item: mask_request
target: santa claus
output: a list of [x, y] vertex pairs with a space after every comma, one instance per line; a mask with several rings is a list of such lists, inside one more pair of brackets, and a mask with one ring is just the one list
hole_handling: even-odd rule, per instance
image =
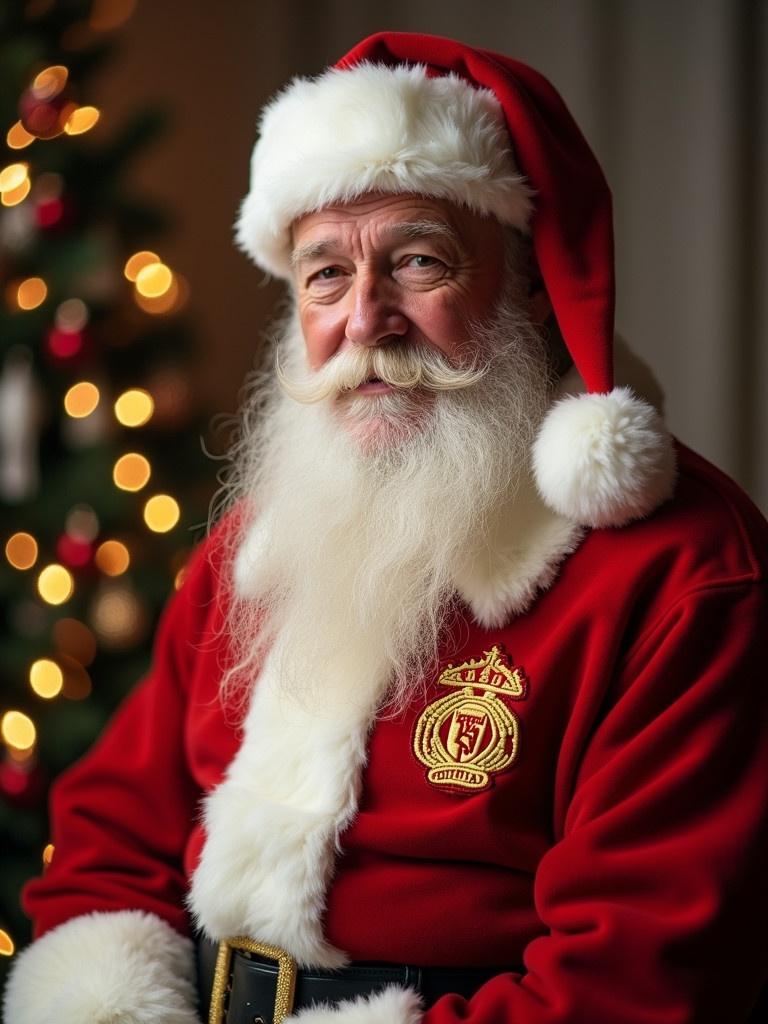
[[659, 414], [657, 388], [640, 362], [624, 355], [614, 388], [612, 235], [609, 192], [594, 158], [559, 97], [541, 75], [505, 57], [439, 38], [387, 33], [368, 38], [320, 78], [294, 81], [263, 114], [236, 238], [260, 267], [286, 280], [292, 299], [267, 370], [254, 381], [225, 495], [227, 508], [162, 618], [152, 672], [123, 706], [96, 749], [54, 789], [54, 864], [25, 894], [39, 936], [15, 966], [5, 1000], [8, 1024], [171, 1024], [300, 1021], [306, 1024], [633, 1024], [746, 1022], [757, 998], [767, 960], [751, 926], [766, 895], [761, 846], [765, 825], [766, 524], [735, 484], [669, 438]]

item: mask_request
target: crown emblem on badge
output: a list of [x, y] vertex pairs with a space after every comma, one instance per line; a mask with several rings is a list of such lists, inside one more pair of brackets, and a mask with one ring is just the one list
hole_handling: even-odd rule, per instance
[[456, 666], [449, 664], [439, 677], [438, 685], [457, 689], [427, 705], [417, 721], [413, 741], [414, 755], [428, 768], [426, 780], [437, 787], [457, 791], [480, 791], [492, 786], [492, 776], [510, 766], [517, 756], [519, 727], [518, 719], [505, 700], [520, 700], [526, 696], [527, 681], [521, 668], [509, 664], [505, 654], [495, 645], [480, 659], [468, 661]]

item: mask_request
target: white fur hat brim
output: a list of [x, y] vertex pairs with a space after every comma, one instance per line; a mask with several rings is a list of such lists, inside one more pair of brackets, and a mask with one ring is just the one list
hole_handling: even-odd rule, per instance
[[242, 203], [235, 227], [237, 245], [268, 273], [287, 279], [290, 275], [290, 226], [299, 216], [334, 203], [348, 202], [368, 192], [409, 193], [450, 200], [482, 214], [492, 214], [502, 223], [525, 230], [532, 208], [532, 190], [515, 168], [502, 108], [491, 91], [474, 87], [457, 76], [429, 77], [424, 66], [387, 66], [364, 62], [349, 70], [332, 69], [313, 80], [297, 78], [265, 108], [260, 125], [260, 136], [252, 155], [249, 192]]

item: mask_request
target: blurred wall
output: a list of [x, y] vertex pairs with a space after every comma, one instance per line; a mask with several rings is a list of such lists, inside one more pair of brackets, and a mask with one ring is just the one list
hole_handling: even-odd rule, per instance
[[137, 184], [171, 207], [178, 230], [161, 254], [188, 277], [203, 348], [199, 382], [211, 411], [230, 411], [279, 292], [231, 246], [231, 224], [244, 191], [257, 113], [263, 102], [294, 73], [316, 73], [368, 33], [384, 28], [434, 32], [506, 52], [540, 68], [560, 90], [601, 160], [614, 191], [618, 262], [618, 327], [655, 368], [667, 392], [669, 422], [680, 437], [732, 473], [768, 509], [768, 261], [767, 88], [768, 4], [746, 0], [521, 0], [469, 3], [462, 0], [389, 0], [385, 9], [364, 0], [232, 0], [219, 4], [195, 0], [160, 3], [143, 0], [120, 34], [121, 53], [102, 77], [100, 103], [116, 119], [145, 100], [168, 106], [176, 127], [136, 169]]

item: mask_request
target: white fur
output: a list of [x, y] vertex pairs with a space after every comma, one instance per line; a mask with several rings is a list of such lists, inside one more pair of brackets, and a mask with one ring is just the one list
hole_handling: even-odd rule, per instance
[[501, 106], [490, 90], [476, 89], [456, 75], [428, 79], [424, 67], [390, 67], [365, 63], [348, 70], [330, 70], [314, 80], [297, 78], [265, 108], [251, 162], [250, 187], [236, 222], [236, 242], [262, 269], [286, 279], [290, 277], [290, 224], [300, 215], [336, 202], [347, 202], [367, 192], [409, 193], [448, 199], [483, 214], [493, 214], [502, 223], [525, 229], [530, 214], [532, 192], [514, 166]]
[[[339, 653], [330, 676], [300, 702], [286, 695], [280, 681], [281, 652], [277, 648], [270, 656], [256, 686], [246, 722], [244, 740], [221, 785], [205, 801], [207, 841], [193, 878], [189, 904], [199, 924], [213, 940], [243, 933], [286, 949], [304, 966], [336, 967], [346, 962], [345, 954], [329, 945], [322, 935], [322, 917], [339, 835], [356, 812], [360, 772], [365, 759], [367, 734], [380, 698], [374, 657], [362, 663], [358, 651]], [[348, 688], [350, 679], [359, 681], [355, 689]]]
[[321, 1005], [310, 1007], [286, 1018], [285, 1024], [418, 1024], [423, 1019], [419, 997], [413, 990], [391, 986], [378, 993], [370, 996], [342, 1002], [334, 1006]]
[[456, 586], [460, 595], [470, 607], [477, 621], [486, 628], [500, 627], [513, 616], [522, 614], [531, 606], [540, 592], [550, 586], [563, 559], [577, 547], [584, 533], [577, 525], [546, 507], [538, 496], [532, 482], [526, 480], [520, 484], [513, 503], [490, 529], [487, 546], [473, 553], [456, 576]]
[[5, 995], [5, 1021], [9, 1024], [188, 1024], [198, 1024], [192, 943], [155, 915], [139, 911], [122, 911], [111, 913], [98, 912], [76, 917], [45, 934], [19, 955], [9, 979]]
[[649, 514], [671, 495], [675, 480], [675, 457], [671, 439], [659, 415], [651, 405], [636, 397], [629, 388], [619, 387], [607, 394], [584, 394], [563, 398], [553, 406], [543, 422], [534, 445], [533, 453], [536, 483], [545, 502], [561, 515], [582, 525], [597, 528], [620, 526]]

